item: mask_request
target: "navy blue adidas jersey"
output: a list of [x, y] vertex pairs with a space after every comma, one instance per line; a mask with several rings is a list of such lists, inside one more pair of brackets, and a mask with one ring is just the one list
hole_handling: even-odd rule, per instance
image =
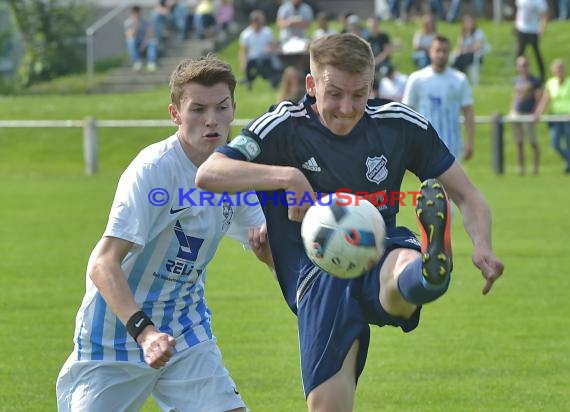
[[[348, 135], [339, 137], [323, 126], [311, 107], [315, 100], [308, 95], [301, 103], [284, 102], [272, 107], [268, 112], [252, 122], [235, 138], [227, 145], [216, 150], [232, 158], [265, 164], [295, 167], [302, 171], [316, 192], [329, 193], [344, 189], [351, 192], [384, 193], [398, 193], [406, 170], [410, 170], [422, 180], [439, 176], [451, 166], [454, 159], [429, 122], [422, 116], [405, 105], [383, 100], [369, 100], [363, 117]], [[295, 298], [298, 279], [303, 277], [309, 269], [300, 234], [300, 223], [290, 221], [287, 217], [287, 203], [275, 200], [280, 193], [259, 193], [260, 199], [266, 216], [270, 243], [281, 288], [292, 310], [296, 311]], [[379, 200], [379, 208], [388, 226], [395, 226], [399, 203]]]

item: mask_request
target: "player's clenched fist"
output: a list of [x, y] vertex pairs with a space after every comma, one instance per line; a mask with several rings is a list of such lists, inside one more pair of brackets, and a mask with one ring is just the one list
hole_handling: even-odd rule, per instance
[[173, 337], [165, 333], [160, 332], [151, 327], [147, 327], [137, 339], [143, 350], [145, 362], [153, 368], [157, 369], [162, 367], [166, 364], [173, 354], [176, 340]]

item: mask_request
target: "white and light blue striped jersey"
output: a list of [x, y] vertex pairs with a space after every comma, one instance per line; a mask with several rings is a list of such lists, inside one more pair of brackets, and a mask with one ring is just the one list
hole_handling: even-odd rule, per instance
[[450, 151], [456, 159], [461, 159], [463, 147], [460, 118], [463, 107], [473, 106], [472, 94], [466, 75], [450, 67], [441, 73], [434, 72], [432, 68], [429, 66], [411, 74], [408, 79], [402, 101], [403, 103], [412, 107], [429, 120]]
[[[233, 195], [214, 194], [197, 189], [194, 182], [197, 169], [187, 157], [176, 135], [143, 149], [131, 163], [120, 178], [104, 235], [131, 241], [135, 244], [121, 264], [136, 301], [160, 330], [175, 336], [177, 352], [213, 337], [210, 322], [211, 313], [204, 296], [206, 269], [224, 235], [234, 237], [245, 245], [248, 241], [248, 229], [263, 224], [265, 219], [254, 195], [249, 203]], [[93, 251], [87, 268], [86, 293], [76, 319], [74, 342], [77, 360], [97, 360], [143, 362], [142, 350], [127, 332], [124, 326], [110, 309], [89, 276], [99, 243]]]

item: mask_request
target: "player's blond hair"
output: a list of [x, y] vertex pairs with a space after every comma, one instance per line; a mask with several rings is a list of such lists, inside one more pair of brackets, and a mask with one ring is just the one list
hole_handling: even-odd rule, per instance
[[234, 93], [236, 85], [236, 79], [234, 74], [230, 65], [221, 60], [210, 52], [208, 55], [195, 59], [185, 59], [181, 61], [171, 75], [169, 84], [171, 95], [171, 101], [176, 107], [180, 107], [180, 103], [184, 90], [184, 86], [189, 83], [194, 82], [206, 86], [213, 86], [219, 83], [224, 83], [228, 85], [230, 91], [232, 102], [234, 101]]
[[345, 33], [343, 34], [333, 34], [324, 36], [312, 42], [309, 49], [311, 72], [313, 75], [320, 71], [324, 66], [329, 65], [346, 72], [353, 74], [369, 74], [372, 80], [374, 72], [374, 56], [370, 44], [360, 37], [351, 33]]

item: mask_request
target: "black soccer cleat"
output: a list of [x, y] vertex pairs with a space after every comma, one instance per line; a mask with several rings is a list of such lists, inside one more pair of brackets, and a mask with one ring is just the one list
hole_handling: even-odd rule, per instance
[[416, 214], [421, 232], [422, 272], [424, 277], [428, 283], [437, 285], [443, 283], [449, 275], [452, 269], [451, 230], [451, 225], [450, 204], [442, 185], [435, 179], [429, 179], [421, 183], [420, 189], [420, 193], [417, 197]]

